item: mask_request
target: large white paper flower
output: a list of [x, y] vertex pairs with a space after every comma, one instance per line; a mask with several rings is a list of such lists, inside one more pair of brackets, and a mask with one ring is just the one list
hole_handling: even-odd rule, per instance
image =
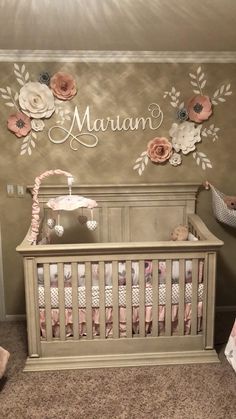
[[36, 119], [47, 118], [51, 116], [55, 109], [54, 97], [52, 92], [46, 84], [42, 84], [39, 82], [27, 82], [20, 90], [19, 99], [19, 103], [22, 111], [28, 116]]
[[174, 123], [173, 123], [169, 133], [172, 138], [173, 149], [174, 148], [176, 152], [178, 152], [182, 150], [183, 154], [187, 154], [195, 150], [195, 143], [200, 142], [201, 140], [200, 132], [201, 130], [202, 125], [195, 126], [195, 123], [186, 121], [180, 124]]

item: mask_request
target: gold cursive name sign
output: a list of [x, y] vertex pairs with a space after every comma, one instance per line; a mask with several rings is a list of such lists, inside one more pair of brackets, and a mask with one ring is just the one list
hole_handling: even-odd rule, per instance
[[117, 115], [113, 118], [108, 117], [100, 119], [98, 118], [92, 121], [89, 106], [87, 106], [85, 111], [81, 116], [77, 106], [75, 108], [70, 128], [68, 129], [61, 125], [55, 125], [49, 129], [48, 134], [49, 140], [55, 144], [61, 144], [69, 140], [71, 149], [77, 151], [79, 144], [86, 147], [91, 148], [95, 147], [99, 141], [97, 133], [110, 130], [114, 132], [119, 131], [134, 131], [139, 129], [143, 130], [147, 129], [156, 130], [160, 127], [163, 121], [163, 113], [160, 107], [157, 103], [153, 103], [148, 106], [148, 111], [150, 112], [150, 116], [146, 117], [127, 117], [123, 118], [119, 115]]

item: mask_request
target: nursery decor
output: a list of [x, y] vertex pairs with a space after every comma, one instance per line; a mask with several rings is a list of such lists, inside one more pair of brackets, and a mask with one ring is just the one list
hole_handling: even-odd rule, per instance
[[[69, 195], [66, 195], [50, 198], [46, 205], [57, 213], [57, 221], [53, 218], [49, 218], [46, 224], [49, 229], [54, 229], [57, 236], [61, 237], [64, 233], [64, 227], [60, 223], [60, 215], [59, 211], [72, 211], [79, 208], [89, 208], [91, 211], [91, 220], [88, 220], [86, 224], [88, 229], [94, 231], [97, 226], [97, 222], [93, 220], [93, 210], [97, 205], [97, 201], [77, 195], [72, 195], [72, 185], [74, 178], [71, 173], [58, 169], [53, 170], [49, 170], [36, 177], [32, 193], [32, 215], [30, 232], [28, 236], [28, 241], [32, 244], [36, 245], [39, 232], [40, 224], [40, 205], [38, 195], [41, 183], [44, 179], [52, 175], [62, 175], [66, 176], [69, 189]], [[50, 234], [47, 233], [45, 237], [42, 237], [41, 244], [47, 244], [50, 240]]]
[[[67, 142], [71, 150], [76, 151], [82, 146], [91, 149], [98, 145], [102, 133], [109, 132], [113, 133], [128, 132], [131, 138], [134, 131], [142, 132], [142, 137], [147, 138], [147, 147], [136, 160], [133, 169], [141, 176], [150, 161], [157, 166], [168, 164], [177, 168], [182, 164], [186, 156], [192, 155], [197, 165], [203, 170], [212, 168], [212, 162], [205, 152], [199, 149], [204, 139], [211, 138], [214, 144], [218, 138], [219, 129], [214, 123], [214, 108], [226, 101], [227, 97], [232, 94], [230, 83], [223, 83], [211, 94], [206, 91], [207, 78], [201, 66], [194, 72], [189, 73], [190, 82], [193, 92], [188, 94], [186, 100], [186, 92], [181, 93], [174, 85], [164, 91], [163, 99], [170, 102], [170, 107], [172, 114], [174, 109], [175, 117], [170, 125], [164, 124], [164, 112], [156, 96], [150, 98], [150, 102], [146, 103], [143, 109], [136, 114], [128, 109], [114, 109], [113, 113], [97, 117], [92, 108], [92, 96], [88, 104], [80, 106], [83, 85], [79, 88], [76, 76], [60, 70], [51, 75], [46, 71], [39, 74], [30, 76], [25, 64], [21, 65], [14, 63], [14, 72], [17, 82], [20, 86], [19, 92], [9, 86], [0, 88], [0, 96], [5, 101], [5, 105], [11, 108], [12, 112], [7, 119], [7, 129], [21, 141], [20, 154], [30, 156], [36, 147], [36, 142], [46, 134], [46, 138], [53, 144], [60, 145]], [[170, 110], [166, 109], [165, 114], [169, 116]]]
[[236, 198], [235, 196], [228, 196], [223, 193], [213, 186], [210, 182], [206, 181], [205, 183], [205, 187], [207, 190], [211, 190], [212, 194], [212, 206], [213, 212], [217, 220], [224, 224], [225, 224], [232, 227], [236, 227], [236, 210], [234, 206], [235, 206]]
[[133, 168], [141, 176], [150, 161], [156, 165], [165, 164], [169, 162], [172, 166], [176, 167], [182, 164], [184, 156], [191, 153], [197, 165], [203, 169], [212, 168], [212, 163], [205, 153], [197, 150], [197, 145], [202, 142], [203, 138], [211, 137], [213, 144], [218, 138], [218, 134], [219, 128], [212, 123], [206, 127], [206, 124], [213, 116], [214, 107], [226, 101], [226, 98], [232, 94], [231, 88], [231, 84], [223, 84], [210, 96], [204, 92], [207, 80], [201, 66], [198, 66], [196, 73], [189, 73], [190, 83], [193, 89], [193, 95], [189, 95], [189, 99], [185, 102], [181, 99], [181, 93], [173, 86], [170, 90], [166, 90], [163, 97], [170, 100], [170, 106], [176, 110], [176, 122], [174, 121], [170, 128], [162, 126], [162, 128], [168, 129], [169, 134], [169, 138], [160, 137], [149, 140], [146, 150], [142, 152], [135, 162]]

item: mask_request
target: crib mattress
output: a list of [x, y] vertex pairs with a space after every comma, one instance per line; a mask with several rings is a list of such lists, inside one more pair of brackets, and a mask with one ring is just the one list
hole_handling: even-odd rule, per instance
[[[50, 287], [51, 297], [51, 308], [59, 308], [59, 291], [57, 287]], [[82, 308], [86, 308], [86, 287], [80, 286], [82, 287], [78, 287], [78, 307]], [[92, 308], [99, 308], [99, 295], [100, 291], [98, 286], [92, 286]], [[65, 304], [65, 308], [72, 308], [72, 287], [65, 287], [64, 290]], [[112, 307], [113, 296], [112, 295], [112, 286], [105, 286], [105, 303], [106, 307]], [[179, 284], [172, 284], [171, 300], [172, 304], [178, 304], [179, 300]], [[159, 305], [166, 305], [166, 284], [159, 284]], [[126, 307], [126, 286], [119, 286], [119, 306]], [[132, 307], [139, 306], [139, 286], [132, 286]], [[151, 286], [146, 286], [145, 291], [145, 306], [152, 306], [153, 294]], [[187, 283], [185, 286], [185, 303], [191, 303], [192, 299], [192, 283]], [[45, 308], [45, 294], [43, 285], [38, 287], [39, 303], [39, 308]], [[203, 297], [203, 285], [201, 282], [198, 286], [198, 302], [202, 301]]]

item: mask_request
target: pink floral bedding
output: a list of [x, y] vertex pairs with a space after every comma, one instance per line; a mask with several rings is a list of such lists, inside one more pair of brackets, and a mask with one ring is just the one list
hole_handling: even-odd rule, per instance
[[230, 336], [225, 349], [225, 354], [227, 359], [235, 371], [236, 373], [236, 318], [230, 335]]

